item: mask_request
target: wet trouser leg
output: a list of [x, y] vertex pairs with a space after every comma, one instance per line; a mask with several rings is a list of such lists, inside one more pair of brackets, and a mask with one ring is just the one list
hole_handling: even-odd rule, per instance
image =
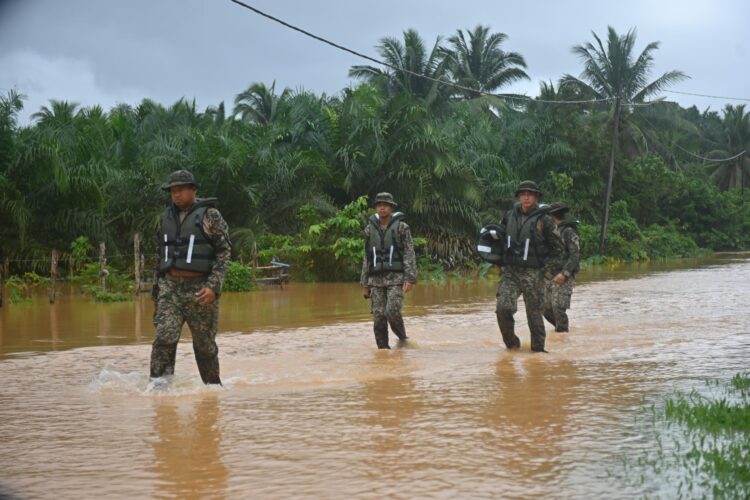
[[175, 359], [177, 346], [185, 319], [182, 312], [180, 296], [177, 288], [177, 284], [166, 279], [161, 279], [159, 294], [154, 322], [156, 327], [155, 339], [152, 346], [150, 365], [150, 376], [154, 378], [174, 374]]
[[405, 340], [407, 337], [404, 323], [402, 315], [403, 301], [404, 298], [403, 285], [396, 285], [387, 287], [387, 293], [386, 316], [393, 332], [400, 340]]
[[544, 305], [543, 314], [544, 318], [551, 324], [555, 327], [556, 323], [555, 314], [553, 308], [553, 298], [554, 290], [553, 288], [554, 282], [550, 281], [545, 281]]
[[544, 314], [548, 321], [556, 327], [556, 331], [561, 332], [567, 332], [569, 329], [569, 320], [566, 311], [570, 306], [572, 291], [574, 284], [574, 278], [570, 277], [561, 285], [553, 284], [547, 284], [547, 289], [545, 295], [545, 310]]
[[[186, 306], [186, 319], [192, 335], [193, 348], [196, 361], [202, 381], [206, 384], [217, 384], [221, 385], [218, 354], [218, 347], [215, 341], [218, 323], [219, 298], [211, 304], [203, 305], [194, 300]], [[203, 287], [202, 282], [199, 286], [195, 287], [195, 293]]]
[[504, 342], [507, 348], [515, 348], [520, 347], [520, 339], [514, 334], [514, 320], [513, 316], [517, 310], [517, 299], [521, 292], [520, 287], [512, 272], [506, 267], [502, 272], [496, 295], [496, 312], [497, 320], [502, 336]]
[[371, 287], [371, 301], [374, 326], [374, 333], [377, 346], [380, 349], [385, 349], [389, 347], [388, 330], [388, 319], [386, 311], [388, 300], [388, 287]]
[[544, 286], [543, 277], [541, 271], [533, 269], [524, 269], [522, 278], [520, 280], [522, 292], [524, 299], [527, 319], [530, 332], [532, 351], [544, 351], [546, 334], [542, 312], [544, 305]]

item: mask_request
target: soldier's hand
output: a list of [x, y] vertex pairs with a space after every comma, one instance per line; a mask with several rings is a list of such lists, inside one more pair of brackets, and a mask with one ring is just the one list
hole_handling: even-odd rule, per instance
[[208, 288], [202, 288], [199, 292], [195, 293], [198, 302], [203, 305], [208, 305], [214, 302], [216, 298], [216, 294], [212, 289]]
[[566, 276], [564, 275], [565, 274], [559, 273], [554, 277], [554, 282], [559, 285], [563, 284], [566, 280]]
[[403, 290], [406, 294], [407, 293], [412, 289], [413, 285], [413, 284], [409, 282], [405, 282], [403, 285]]
[[371, 296], [371, 291], [370, 287], [363, 287], [364, 291], [364, 297], [365, 299], [369, 299]]

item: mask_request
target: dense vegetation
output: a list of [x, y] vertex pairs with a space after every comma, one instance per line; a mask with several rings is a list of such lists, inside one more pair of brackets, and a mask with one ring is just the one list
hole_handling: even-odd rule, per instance
[[[309, 279], [350, 279], [356, 276], [360, 249], [357, 241], [368, 205], [361, 197], [388, 190], [394, 194], [419, 240], [420, 256], [449, 269], [477, 262], [472, 249], [479, 226], [497, 220], [512, 203], [515, 186], [524, 178], [540, 182], [547, 201], [565, 201], [580, 220], [584, 255], [621, 259], [641, 259], [693, 254], [700, 248], [716, 250], [745, 249], [750, 245], [750, 211], [742, 198], [750, 182], [750, 161], [741, 152], [750, 148], [750, 115], [742, 105], [724, 107], [723, 112], [687, 108], [665, 101], [644, 105], [682, 75], [673, 71], [649, 82], [655, 43], [636, 54], [634, 31], [622, 36], [611, 30], [607, 39], [575, 48], [585, 63], [580, 79], [564, 75], [558, 84], [542, 82], [537, 99], [485, 95], [527, 76], [523, 55], [502, 49], [507, 37], [480, 26], [429, 45], [412, 29], [400, 39], [384, 38], [376, 48], [391, 67], [354, 66], [349, 73], [362, 82], [331, 97], [255, 83], [237, 95], [232, 112], [221, 103], [201, 111], [188, 99], [166, 107], [145, 98], [138, 106], [120, 105], [109, 111], [54, 100], [34, 114], [32, 126], [17, 123], [24, 97], [13, 90], [0, 98], [0, 260], [10, 258], [12, 273], [46, 270], [51, 249], [61, 250], [63, 266], [83, 265], [73, 243], [80, 237], [107, 244], [110, 265], [129, 266], [134, 232], [142, 232], [148, 250], [167, 197], [159, 188], [171, 170], [191, 169], [201, 184], [199, 195], [219, 197], [222, 212], [231, 227], [235, 258], [247, 262], [256, 256], [294, 261]], [[598, 247], [603, 217], [610, 217], [605, 249]], [[699, 158], [732, 158], [717, 163]], [[611, 208], [605, 193], [611, 181]], [[414, 72], [431, 76], [433, 81], [415, 76]], [[571, 100], [592, 102], [565, 105]]]

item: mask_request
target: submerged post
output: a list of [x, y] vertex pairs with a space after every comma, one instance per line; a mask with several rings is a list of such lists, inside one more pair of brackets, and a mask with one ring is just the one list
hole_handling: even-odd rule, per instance
[[58, 268], [59, 252], [57, 249], [53, 249], [51, 253], [50, 285], [49, 298], [49, 303], [54, 305], [56, 297], [56, 285], [58, 274]]
[[142, 273], [140, 247], [141, 240], [141, 236], [139, 232], [136, 232], [134, 236], [134, 266], [135, 288], [135, 294], [137, 295], [141, 292]]
[[6, 256], [2, 267], [0, 270], [0, 307], [2, 307], [3, 301], [5, 283], [5, 279], [9, 278], [9, 257]]
[[106, 247], [104, 242], [101, 242], [99, 246], [99, 281], [101, 291], [106, 291], [106, 259], [105, 255]]

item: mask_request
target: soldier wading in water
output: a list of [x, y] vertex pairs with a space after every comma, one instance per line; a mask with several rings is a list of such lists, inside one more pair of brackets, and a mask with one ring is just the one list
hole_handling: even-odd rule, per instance
[[170, 192], [172, 202], [163, 215], [159, 235], [159, 275], [154, 318], [156, 332], [151, 354], [150, 375], [152, 379], [173, 375], [177, 345], [185, 321], [191, 330], [194, 353], [201, 378], [205, 384], [221, 384], [219, 369], [218, 350], [215, 340], [218, 322], [219, 298], [231, 252], [231, 246], [226, 223], [217, 209], [215, 198], [200, 199], [196, 197], [198, 186], [189, 170], [179, 170], [170, 175], [168, 183], [162, 186], [163, 190]]
[[378, 193], [375, 200], [376, 214], [370, 217], [364, 232], [365, 251], [360, 282], [365, 291], [365, 297], [372, 298], [372, 311], [374, 322], [374, 333], [378, 349], [389, 349], [388, 323], [400, 341], [406, 340], [407, 336], [401, 312], [403, 304], [404, 293], [409, 291], [416, 282], [417, 274], [416, 259], [410, 229], [403, 220], [405, 216], [400, 212], [393, 212], [397, 205], [390, 193]]
[[504, 216], [498, 228], [496, 236], [502, 244], [503, 252], [503, 265], [500, 282], [497, 290], [496, 315], [503, 340], [507, 348], [519, 348], [521, 344], [514, 331], [514, 315], [517, 310], [517, 302], [519, 295], [523, 294], [527, 318], [531, 336], [531, 351], [536, 352], [545, 352], [545, 342], [546, 334], [542, 313], [545, 282], [552, 280], [560, 267], [563, 253], [563, 244], [555, 222], [538, 203], [542, 193], [534, 181], [522, 181], [515, 193], [518, 201]]
[[564, 253], [561, 271], [550, 281], [546, 281], [544, 316], [555, 328], [556, 332], [569, 332], [569, 321], [566, 311], [570, 305], [576, 274], [579, 270], [580, 250], [579, 238], [577, 230], [578, 222], [565, 220], [565, 214], [570, 210], [567, 206], [560, 202], [549, 205], [548, 213], [556, 223], [564, 245]]

